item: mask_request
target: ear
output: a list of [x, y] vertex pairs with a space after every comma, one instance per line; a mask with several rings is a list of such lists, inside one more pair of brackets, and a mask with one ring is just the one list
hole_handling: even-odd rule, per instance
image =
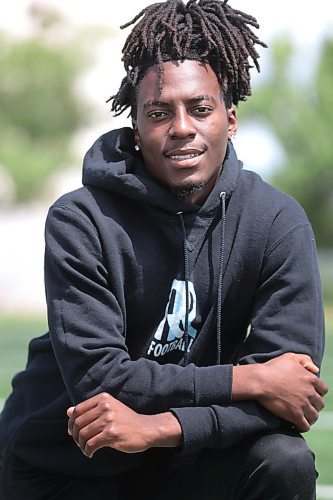
[[132, 118], [132, 126], [134, 134], [134, 138], [135, 142], [139, 147], [140, 145], [140, 139], [137, 124], [136, 120]]
[[228, 129], [228, 138], [232, 140], [232, 137], [236, 135], [237, 132], [238, 122], [236, 114], [236, 110], [232, 107], [227, 109]]

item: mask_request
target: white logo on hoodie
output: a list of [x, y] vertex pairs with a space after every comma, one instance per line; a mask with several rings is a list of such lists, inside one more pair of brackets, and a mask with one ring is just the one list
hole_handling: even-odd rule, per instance
[[[185, 343], [183, 339], [185, 328], [186, 304], [186, 288], [185, 281], [174, 279], [171, 288], [169, 296], [169, 300], [167, 304], [164, 317], [160, 323], [154, 335], [154, 340], [152, 340], [146, 355], [157, 357], [162, 356], [173, 350], [180, 350], [185, 351]], [[188, 332], [190, 339], [188, 347], [188, 353], [197, 334], [197, 330], [190, 324], [196, 318], [196, 296], [192, 282], [188, 281], [189, 308], [188, 313]]]

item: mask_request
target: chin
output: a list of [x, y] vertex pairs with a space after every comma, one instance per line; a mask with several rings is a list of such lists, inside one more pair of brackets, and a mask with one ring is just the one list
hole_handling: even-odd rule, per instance
[[170, 187], [173, 193], [177, 195], [177, 197], [184, 199], [193, 194], [199, 193], [200, 191], [204, 190], [207, 186], [209, 181], [207, 179], [206, 181], [195, 183], [186, 183], [182, 185], [178, 186], [174, 186]]

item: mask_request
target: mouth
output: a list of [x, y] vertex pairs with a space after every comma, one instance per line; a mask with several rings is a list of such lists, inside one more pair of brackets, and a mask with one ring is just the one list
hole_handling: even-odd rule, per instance
[[204, 155], [207, 150], [207, 146], [202, 149], [189, 148], [187, 149], [177, 149], [169, 151], [164, 153], [164, 156], [170, 160], [182, 166], [191, 166], [195, 164], [197, 159]]

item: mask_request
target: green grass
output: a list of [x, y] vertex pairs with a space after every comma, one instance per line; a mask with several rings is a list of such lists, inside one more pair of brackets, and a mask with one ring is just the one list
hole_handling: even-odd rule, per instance
[[27, 360], [27, 349], [29, 341], [33, 338], [43, 334], [46, 330], [46, 319], [27, 317], [10, 317], [2, 316], [0, 319], [0, 399], [4, 399], [9, 393], [11, 389], [11, 380], [13, 375], [24, 368]]
[[333, 439], [333, 307], [326, 307], [326, 322], [327, 330], [325, 354], [322, 367], [321, 376], [329, 386], [330, 390], [325, 400], [325, 408], [322, 412], [318, 421], [309, 432], [304, 435], [311, 449], [315, 452], [317, 468], [319, 472], [318, 484], [329, 484], [333, 485], [333, 455], [332, 451]]
[[[41, 335], [46, 331], [46, 320], [36, 318], [6, 317], [0, 317], [0, 399], [4, 399], [9, 393], [11, 389], [11, 380], [13, 375], [24, 368], [27, 357], [27, 346], [31, 338]], [[326, 425], [321, 425], [321, 417], [315, 426], [309, 432], [304, 435], [308, 443], [315, 453], [316, 457], [317, 468], [319, 472], [319, 484], [329, 484], [333, 485], [333, 456], [332, 452], [333, 436], [333, 307], [326, 307], [327, 338], [325, 354], [322, 369], [321, 376], [331, 388], [331, 392], [328, 393], [326, 400], [326, 406], [321, 415], [323, 421]]]

